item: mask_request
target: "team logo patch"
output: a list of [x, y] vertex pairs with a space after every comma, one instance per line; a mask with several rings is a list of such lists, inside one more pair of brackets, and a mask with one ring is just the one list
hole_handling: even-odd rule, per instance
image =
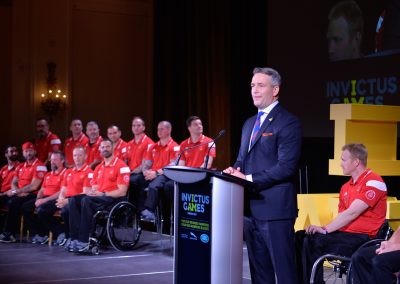
[[130, 176], [126, 175], [123, 177], [124, 181], [125, 182], [129, 182], [129, 177]]
[[39, 178], [43, 178], [44, 174], [43, 172], [38, 172], [37, 175]]
[[375, 195], [375, 191], [371, 190], [368, 190], [365, 194], [365, 195], [368, 200], [372, 200], [374, 199], [376, 194]]

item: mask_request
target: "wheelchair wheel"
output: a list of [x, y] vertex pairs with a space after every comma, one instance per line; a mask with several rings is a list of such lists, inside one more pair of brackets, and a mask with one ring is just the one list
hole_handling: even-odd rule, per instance
[[342, 283], [344, 284], [347, 283], [347, 269], [348, 263], [338, 260], [330, 260], [328, 261], [329, 265], [328, 267], [324, 266], [323, 269], [323, 280], [327, 283], [337, 284]]
[[94, 229], [91, 237], [97, 240], [97, 242], [102, 242], [105, 238], [107, 231], [106, 229], [108, 221], [108, 212], [106, 211], [97, 211], [93, 218], [94, 222]]
[[130, 203], [131, 202], [123, 201], [117, 204], [111, 209], [107, 223], [107, 232], [108, 238], [111, 244], [115, 249], [120, 250], [128, 250], [132, 249], [137, 243], [140, 237], [141, 231], [138, 220], [137, 219], [135, 206]]
[[336, 255], [330, 254], [326, 254], [318, 258], [314, 263], [312, 268], [310, 280], [310, 284], [316, 283], [318, 271], [322, 270], [323, 282], [329, 284], [350, 283], [349, 280], [350, 278], [346, 277], [347, 272], [349, 264], [351, 259], [347, 257], [343, 256]]
[[91, 248], [91, 253], [95, 255], [99, 255], [100, 254], [100, 250], [98, 246], [95, 246]]

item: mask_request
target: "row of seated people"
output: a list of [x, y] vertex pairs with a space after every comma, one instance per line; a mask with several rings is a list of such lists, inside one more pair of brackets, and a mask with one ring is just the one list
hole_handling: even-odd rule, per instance
[[[60, 150], [54, 150], [50, 155], [51, 172], [47, 172], [45, 165], [36, 156], [36, 146], [30, 142], [24, 143], [22, 147], [25, 162], [17, 164], [18, 152], [15, 146], [7, 147], [5, 155], [9, 164], [2, 168], [1, 177], [0, 207], [7, 205], [8, 211], [0, 238], [0, 242], [15, 242], [20, 216], [23, 215], [30, 233], [34, 236], [32, 241], [42, 243], [47, 242], [47, 234], [50, 230], [57, 238], [60, 244], [67, 244], [66, 248], [71, 251], [85, 251], [88, 246], [89, 236], [93, 226], [92, 219], [96, 212], [115, 204], [126, 197], [129, 187], [130, 195], [145, 219], [154, 219], [154, 210], [157, 202], [159, 190], [163, 190], [166, 184], [170, 190], [174, 186], [163, 174], [163, 167], [168, 165], [175, 164], [178, 154], [182, 154], [178, 165], [198, 167], [203, 166], [209, 149], [210, 157], [207, 165], [208, 169], [216, 155], [215, 147], [209, 148], [209, 143], [213, 140], [203, 135], [203, 127], [200, 117], [192, 116], [186, 121], [191, 136], [179, 145], [171, 138], [172, 125], [167, 121], [161, 121], [158, 125], [157, 132], [159, 140], [156, 144], [144, 134], [144, 121], [136, 116], [131, 124], [133, 129], [141, 128], [141, 131], [134, 131], [135, 137], [132, 141], [137, 155], [131, 155], [141, 163], [136, 167], [129, 167], [124, 160], [115, 154], [118, 144], [108, 138], [101, 139], [98, 149], [101, 160], [93, 171], [87, 161], [89, 149], [86, 145], [75, 145], [72, 153], [73, 167], [65, 167], [66, 158]], [[52, 215], [60, 208], [64, 223], [60, 224]], [[147, 187], [147, 199], [139, 200]], [[187, 151], [182, 150], [195, 145], [199, 146]]]
[[[339, 196], [338, 215], [330, 222], [324, 226], [311, 225], [300, 231], [296, 231], [296, 254], [298, 277], [299, 283], [324, 283], [322, 263], [317, 266], [314, 265], [321, 256], [328, 254], [350, 257], [353, 255], [351, 281], [356, 284], [367, 283], [396, 283], [396, 277], [394, 273], [400, 270], [400, 227], [389, 241], [381, 243], [380, 248], [375, 246], [368, 248], [356, 250], [369, 240], [376, 238], [379, 230], [385, 222], [386, 214], [387, 189], [382, 177], [367, 168], [367, 148], [362, 144], [353, 143], [343, 146], [341, 155], [343, 174], [351, 177], [349, 181], [342, 186]], [[311, 277], [313, 266], [316, 266], [315, 277]]]

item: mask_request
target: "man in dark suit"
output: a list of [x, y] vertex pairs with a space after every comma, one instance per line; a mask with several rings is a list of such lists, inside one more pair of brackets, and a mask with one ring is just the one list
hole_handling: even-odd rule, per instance
[[259, 114], [248, 119], [243, 126], [240, 151], [234, 166], [228, 168], [223, 172], [251, 181], [257, 186], [248, 193], [248, 204], [244, 205], [250, 209], [244, 221], [244, 234], [248, 250], [252, 283], [267, 283], [292, 284], [297, 283], [294, 238], [294, 225], [297, 214], [297, 200], [294, 182], [301, 150], [301, 126], [299, 120], [281, 106], [278, 101], [281, 79], [280, 75], [276, 70], [269, 68], [254, 68], [251, 86], [251, 92], [254, 104], [258, 108]]

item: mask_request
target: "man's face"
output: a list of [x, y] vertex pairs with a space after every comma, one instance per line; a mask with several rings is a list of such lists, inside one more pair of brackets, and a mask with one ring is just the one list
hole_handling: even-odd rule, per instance
[[169, 128], [163, 123], [159, 123], [157, 129], [157, 134], [160, 139], [162, 139], [166, 138], [170, 136], [170, 128]]
[[109, 141], [102, 141], [99, 148], [101, 156], [104, 158], [108, 158], [112, 156], [113, 151], [112, 147], [113, 149], [112, 143]]
[[79, 135], [81, 134], [83, 129], [82, 122], [79, 120], [73, 120], [71, 123], [70, 127], [70, 131], [75, 135]]
[[279, 92], [279, 86], [272, 86], [271, 81], [271, 76], [261, 73], [257, 73], [253, 75], [251, 83], [251, 92], [253, 100], [254, 105], [259, 109], [264, 109], [275, 101], [277, 100], [277, 96]]
[[31, 161], [35, 158], [36, 154], [36, 151], [33, 149], [25, 149], [27, 150], [23, 150], [23, 157], [24, 157], [26, 161]]
[[52, 154], [50, 158], [50, 162], [52, 171], [55, 171], [62, 168], [63, 166], [64, 161], [59, 154]]
[[203, 133], [203, 128], [202, 121], [200, 119], [196, 119], [196, 120], [191, 121], [190, 126], [189, 125], [188, 129], [191, 135], [199, 135]]
[[327, 34], [328, 45], [328, 49], [329, 57], [330, 61], [334, 61], [350, 59], [355, 58], [358, 54], [360, 42], [356, 37], [350, 37], [348, 23], [343, 17], [336, 18], [338, 19], [333, 19], [329, 22]]
[[140, 119], [137, 118], [132, 121], [132, 132], [134, 135], [138, 135], [142, 134], [145, 130], [144, 122]]
[[107, 134], [108, 138], [115, 143], [116, 142], [120, 139], [121, 133], [121, 132], [118, 128], [114, 127], [110, 127], [109, 129], [108, 127]]
[[17, 161], [18, 157], [18, 151], [16, 147], [8, 147], [6, 153], [5, 152], [5, 157], [9, 160], [15, 162], [13, 161]]
[[96, 140], [99, 136], [100, 135], [99, 131], [100, 133], [98, 126], [94, 125], [88, 125], [86, 128], [86, 133], [87, 135], [90, 139], [92, 141]]
[[86, 153], [84, 149], [80, 148], [75, 148], [73, 151], [73, 159], [76, 166], [80, 167], [85, 163], [86, 159]]
[[38, 120], [36, 123], [36, 127], [37, 133], [39, 137], [46, 137], [48, 135], [49, 131], [49, 126], [46, 120]]
[[341, 165], [343, 172], [344, 175], [351, 175], [354, 171], [359, 163], [360, 163], [358, 159], [353, 157], [349, 151], [347, 150], [346, 150], [342, 152], [341, 159]]

